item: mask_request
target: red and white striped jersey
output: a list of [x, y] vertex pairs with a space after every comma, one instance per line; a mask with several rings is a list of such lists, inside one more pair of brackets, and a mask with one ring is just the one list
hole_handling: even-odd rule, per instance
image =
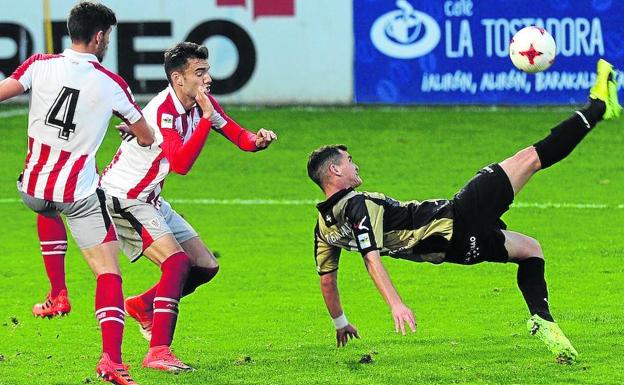
[[[111, 162], [102, 173], [100, 184], [107, 194], [120, 198], [131, 199], [137, 199], [158, 206], [158, 201], [166, 176], [176, 168], [171, 166], [175, 156], [197, 156], [201, 148], [194, 149], [190, 151], [172, 153], [170, 149], [179, 145], [189, 144], [192, 134], [196, 132], [202, 116], [202, 112], [197, 105], [186, 111], [170, 85], [152, 99], [143, 110], [146, 121], [155, 129], [156, 140], [151, 147], [140, 147], [135, 139], [123, 142]], [[246, 151], [256, 151], [254, 134], [244, 129], [228, 117], [213, 97], [208, 96], [215, 110], [210, 119], [210, 125], [240, 148]]]
[[28, 134], [28, 151], [22, 176], [21, 190], [31, 196], [42, 199], [59, 202], [72, 202], [86, 197], [95, 192], [98, 185], [95, 155], [104, 137], [112, 114], [116, 114], [130, 124], [134, 123], [142, 117], [141, 110], [135, 103], [127, 84], [122, 78], [102, 67], [95, 55], [66, 49], [62, 54], [53, 55], [41, 54], [34, 55], [17, 68], [11, 76], [22, 84], [25, 91], [30, 90], [30, 100]]

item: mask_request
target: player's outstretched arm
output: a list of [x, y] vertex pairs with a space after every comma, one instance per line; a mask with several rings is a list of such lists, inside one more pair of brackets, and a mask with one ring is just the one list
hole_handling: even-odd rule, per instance
[[395, 325], [395, 331], [400, 332], [405, 336], [406, 330], [404, 323], [408, 324], [413, 333], [416, 331], [416, 321], [412, 312], [402, 301], [387, 272], [381, 261], [379, 250], [369, 251], [365, 256], [364, 259], [368, 272], [385, 301], [390, 306]]
[[140, 146], [147, 147], [153, 144], [155, 140], [155, 135], [153, 130], [147, 123], [144, 117], [141, 117], [138, 121], [128, 127], [130, 131], [137, 139], [137, 141]]
[[340, 298], [337, 283], [337, 270], [329, 273], [325, 274], [320, 277], [320, 284], [322, 293], [328, 310], [336, 328], [336, 337], [337, 347], [344, 346], [348, 343], [349, 339], [360, 338], [356, 327], [350, 324], [345, 316], [340, 302]]
[[19, 81], [9, 77], [5, 79], [0, 82], [0, 102], [14, 97], [24, 93], [24, 88]]

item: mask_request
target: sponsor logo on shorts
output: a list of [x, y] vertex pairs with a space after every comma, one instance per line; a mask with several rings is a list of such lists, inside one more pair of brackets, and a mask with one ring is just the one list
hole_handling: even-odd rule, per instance
[[477, 240], [476, 236], [471, 236], [469, 239], [470, 243], [468, 252], [465, 255], [465, 263], [469, 263], [474, 260], [478, 258], [480, 255], [479, 247], [477, 245]]

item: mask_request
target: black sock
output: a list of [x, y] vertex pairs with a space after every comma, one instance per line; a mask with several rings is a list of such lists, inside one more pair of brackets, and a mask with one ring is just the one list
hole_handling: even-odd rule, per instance
[[536, 150], [541, 162], [541, 168], [544, 169], [558, 162], [568, 156], [594, 126], [601, 120], [606, 108], [604, 102], [596, 99], [592, 99], [579, 111], [575, 112], [575, 114], [552, 129], [550, 135], [538, 142], [534, 144]]
[[537, 315], [548, 321], [554, 322], [549, 310], [547, 284], [544, 277], [545, 263], [543, 259], [536, 257], [531, 257], [518, 263], [517, 282], [529, 309], [531, 315]]
[[186, 281], [182, 291], [182, 297], [190, 294], [194, 292], [196, 288], [208, 282], [218, 273], [219, 267], [209, 268], [194, 266], [190, 270]]

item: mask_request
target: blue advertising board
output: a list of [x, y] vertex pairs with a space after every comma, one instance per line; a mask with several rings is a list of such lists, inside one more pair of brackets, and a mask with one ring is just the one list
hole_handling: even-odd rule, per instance
[[[439, 104], [557, 104], [580, 103], [585, 101], [594, 78], [595, 65], [598, 58], [603, 57], [624, 70], [624, 0], [545, 0], [541, 1], [451, 0], [354, 0], [355, 57], [354, 61], [355, 103]], [[514, 33], [528, 25], [536, 25], [550, 31], [557, 45], [557, 57], [551, 68], [538, 74], [527, 74], [516, 69], [509, 58], [509, 43]], [[621, 89], [624, 77], [618, 74]]]

